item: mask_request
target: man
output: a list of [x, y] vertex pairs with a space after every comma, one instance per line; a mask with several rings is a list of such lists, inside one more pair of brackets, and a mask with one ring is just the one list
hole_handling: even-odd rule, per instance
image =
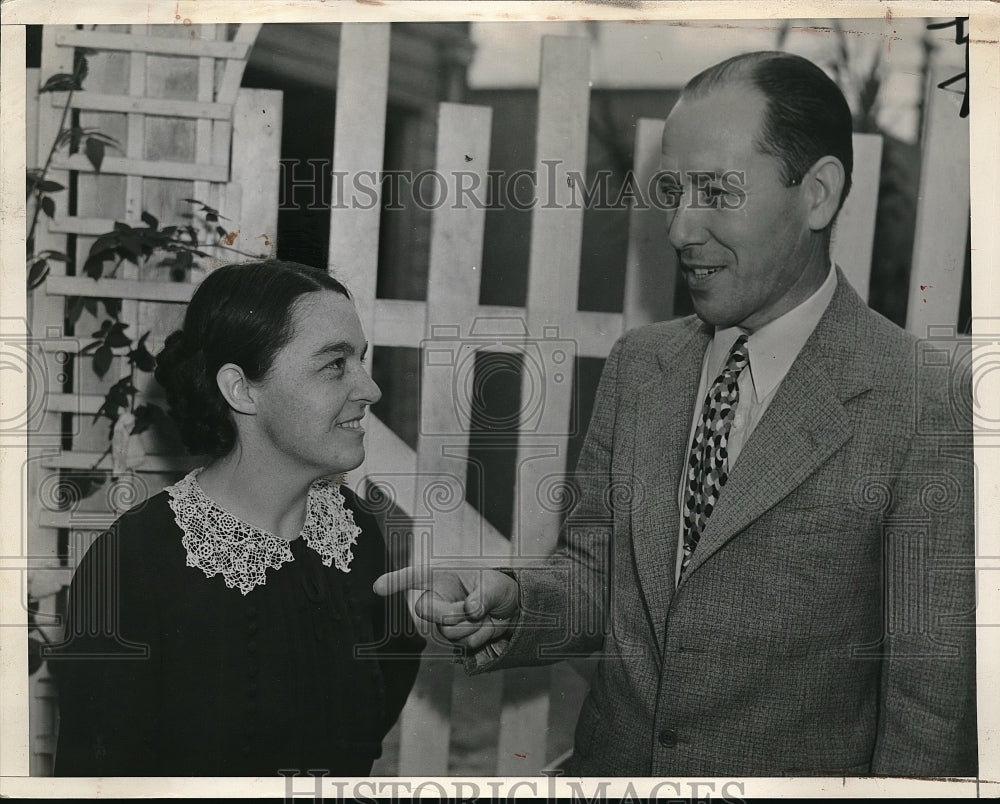
[[[912, 338], [866, 307], [828, 256], [832, 225], [849, 189], [852, 164], [850, 111], [836, 84], [808, 60], [781, 53], [751, 53], [710, 68], [690, 81], [665, 123], [662, 146], [668, 232], [698, 315], [632, 330], [617, 342], [607, 361], [576, 475], [581, 497], [563, 527], [557, 552], [541, 566], [472, 574], [415, 567], [380, 579], [375, 589], [424, 588], [416, 610], [473, 653], [468, 662], [473, 673], [600, 651], [598, 667], [578, 721], [571, 773], [581, 775], [688, 776], [717, 775], [975, 775], [973, 476], [970, 427], [954, 424], [947, 390], [923, 375]], [[610, 492], [624, 481], [631, 487], [630, 500]]]

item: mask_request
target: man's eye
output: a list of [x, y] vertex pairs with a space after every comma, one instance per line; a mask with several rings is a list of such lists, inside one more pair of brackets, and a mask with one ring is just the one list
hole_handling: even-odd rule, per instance
[[699, 189], [699, 197], [703, 203], [707, 206], [717, 207], [721, 203], [723, 198], [727, 197], [729, 194], [727, 190], [721, 186], [715, 185], [707, 185]]
[[345, 359], [343, 357], [333, 360], [324, 366], [324, 369], [329, 370], [340, 372], [344, 371], [345, 365]]
[[682, 188], [675, 184], [659, 184], [659, 194], [662, 201], [667, 207], [673, 208], [679, 206], [683, 193]]

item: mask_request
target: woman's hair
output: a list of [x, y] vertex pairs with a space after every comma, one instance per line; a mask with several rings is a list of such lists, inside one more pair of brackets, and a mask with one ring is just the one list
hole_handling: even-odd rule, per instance
[[220, 457], [232, 450], [236, 440], [236, 431], [232, 413], [216, 382], [217, 371], [228, 362], [239, 366], [250, 381], [259, 381], [266, 376], [277, 353], [293, 336], [292, 311], [298, 298], [307, 293], [329, 290], [350, 298], [347, 288], [323, 270], [294, 262], [267, 260], [220, 267], [207, 276], [196, 290], [186, 312], [182, 329], [170, 334], [157, 357], [155, 378], [165, 390], [171, 416], [178, 422], [182, 441], [191, 453]]

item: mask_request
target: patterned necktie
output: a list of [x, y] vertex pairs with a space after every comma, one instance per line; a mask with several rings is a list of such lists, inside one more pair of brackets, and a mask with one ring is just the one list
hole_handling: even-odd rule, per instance
[[748, 336], [742, 333], [733, 345], [724, 369], [711, 386], [705, 399], [699, 424], [696, 429], [689, 454], [683, 503], [684, 542], [681, 574], [687, 567], [709, 517], [716, 506], [721, 490], [728, 480], [728, 440], [739, 398], [738, 379], [740, 373], [749, 364]]

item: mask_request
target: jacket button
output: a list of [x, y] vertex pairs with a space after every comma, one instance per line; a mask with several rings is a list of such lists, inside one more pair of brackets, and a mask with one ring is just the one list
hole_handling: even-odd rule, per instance
[[667, 747], [675, 747], [679, 741], [676, 732], [672, 729], [663, 729], [659, 732], [658, 739], [661, 744]]

